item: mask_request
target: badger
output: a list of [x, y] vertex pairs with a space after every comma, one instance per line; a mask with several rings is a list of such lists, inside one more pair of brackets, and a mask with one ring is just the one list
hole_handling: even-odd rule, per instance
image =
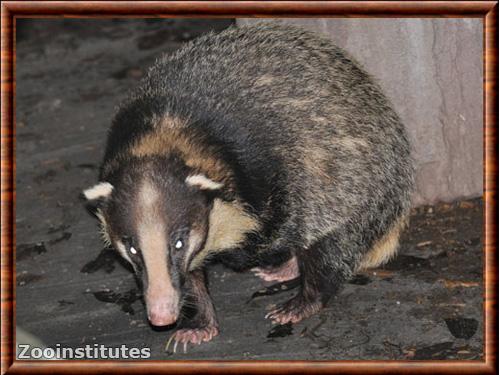
[[295, 323], [316, 313], [327, 304], [345, 282], [358, 271], [383, 264], [396, 253], [400, 234], [408, 220], [414, 171], [408, 138], [403, 124], [377, 83], [353, 58], [326, 38], [300, 28], [279, 24], [261, 23], [208, 34], [188, 43], [175, 53], [160, 57], [119, 107], [110, 128], [98, 182], [83, 192], [85, 197], [96, 205], [104, 241], [116, 249], [133, 267], [143, 287], [148, 319], [153, 326], [177, 325], [169, 341], [186, 345], [209, 341], [219, 333], [219, 326], [207, 285], [206, 269], [209, 264], [220, 263], [237, 272], [252, 271], [264, 280], [282, 282], [295, 279], [300, 284], [294, 297], [269, 311], [265, 317], [278, 324]]

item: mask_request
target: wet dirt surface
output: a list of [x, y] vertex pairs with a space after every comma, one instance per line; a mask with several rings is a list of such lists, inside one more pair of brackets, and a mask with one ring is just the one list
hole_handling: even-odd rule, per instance
[[231, 22], [224, 20], [133, 20], [42, 20], [22, 22], [17, 43], [16, 92], [16, 184], [17, 188], [16, 221], [17, 244], [16, 257], [17, 324], [52, 347], [57, 344], [74, 347], [98, 343], [108, 346], [151, 347], [152, 359], [307, 359], [315, 360], [374, 359], [426, 360], [431, 359], [481, 359], [483, 355], [482, 201], [477, 199], [414, 209], [409, 229], [404, 234], [399, 256], [384, 267], [358, 275], [346, 285], [328, 307], [312, 318], [295, 325], [275, 326], [264, 319], [266, 308], [293, 295], [295, 284], [268, 288], [250, 274], [237, 274], [216, 265], [210, 271], [210, 288], [218, 314], [221, 333], [211, 342], [188, 349], [188, 353], [165, 353], [163, 349], [173, 330], [155, 330], [148, 324], [140, 290], [130, 269], [113, 251], [102, 248], [96, 220], [89, 215], [79, 198], [81, 190], [95, 183], [107, 131], [115, 107], [161, 53], [174, 51], [184, 42], [211, 29], [221, 30]]

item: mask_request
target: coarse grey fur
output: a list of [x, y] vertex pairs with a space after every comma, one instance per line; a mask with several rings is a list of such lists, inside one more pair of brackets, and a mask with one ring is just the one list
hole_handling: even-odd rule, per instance
[[139, 87], [120, 108], [111, 131], [100, 180], [113, 182], [114, 174], [127, 160], [128, 151], [138, 139], [159, 129], [160, 119], [179, 119], [180, 131], [195, 129], [203, 144], [215, 143], [222, 151], [214, 156], [224, 159], [235, 181], [224, 200], [239, 200], [260, 225], [260, 232], [249, 235], [246, 243], [222, 254], [220, 260], [236, 269], [275, 266], [296, 255], [302, 280], [300, 294], [277, 312], [283, 315], [305, 317], [316, 311], [360, 266], [367, 253], [407, 217], [409, 212], [414, 170], [405, 128], [378, 85], [370, 75], [344, 51], [325, 38], [295, 27], [278, 24], [259, 24], [226, 30], [217, 35], [209, 34], [189, 43], [176, 53], [162, 57], [149, 71]]
[[[260, 24], [227, 30], [217, 35], [208, 35], [190, 43], [173, 56], [165, 56], [156, 63], [136, 95], [150, 97], [171, 96], [180, 101], [186, 100], [192, 108], [210, 108], [212, 117], [226, 118], [226, 125], [237, 124], [238, 128], [232, 130], [235, 138], [246, 138], [279, 157], [286, 168], [287, 205], [290, 216], [280, 232], [289, 234], [291, 230], [299, 234], [294, 246], [306, 248], [326, 234], [335, 233], [337, 240], [345, 244], [344, 251], [349, 252], [352, 243], [362, 243], [367, 231], [383, 233], [394, 220], [408, 213], [413, 182], [413, 171], [409, 144], [404, 127], [379, 87], [363, 68], [344, 51], [325, 38], [298, 28], [277, 24]], [[166, 103], [164, 115], [177, 114], [177, 102]], [[290, 242], [285, 236], [277, 235], [277, 242]], [[342, 235], [346, 226], [350, 227], [348, 239]], [[198, 114], [186, 112], [183, 116], [197, 118]], [[262, 162], [256, 154], [245, 156]], [[361, 253], [352, 255], [359, 260]]]

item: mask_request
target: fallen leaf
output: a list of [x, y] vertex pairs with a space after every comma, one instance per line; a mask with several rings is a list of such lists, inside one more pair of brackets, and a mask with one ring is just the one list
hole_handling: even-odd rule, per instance
[[452, 204], [445, 203], [438, 205], [438, 211], [443, 212], [445, 212], [450, 210], [454, 207], [453, 206]]
[[404, 355], [408, 358], [413, 358], [415, 356], [416, 350], [417, 349], [411, 348], [413, 349], [403, 350]]
[[439, 303], [438, 306], [441, 307], [464, 307], [467, 305], [464, 303]]
[[428, 240], [430, 241], [425, 241], [421, 242], [416, 245], [418, 247], [422, 247], [427, 246], [431, 244], [432, 244], [433, 241]]
[[480, 286], [479, 282], [468, 281], [452, 280], [443, 279], [439, 279], [438, 281], [444, 283], [445, 287], [450, 289], [460, 287], [468, 288], [473, 287], [478, 287]]
[[459, 207], [462, 208], [466, 209], [470, 209], [475, 207], [475, 204], [473, 202], [467, 201], [462, 201], [461, 203], [460, 201]]
[[370, 272], [367, 274], [381, 278], [384, 278], [389, 277], [394, 275], [394, 272], [386, 270], [381, 269], [377, 269]]

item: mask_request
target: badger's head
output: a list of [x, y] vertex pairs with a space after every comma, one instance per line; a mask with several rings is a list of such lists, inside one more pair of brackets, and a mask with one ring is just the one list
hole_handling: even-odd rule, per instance
[[85, 198], [98, 204], [97, 215], [101, 221], [103, 233], [106, 239], [133, 267], [138, 276], [142, 280], [149, 321], [154, 325], [161, 326], [172, 324], [177, 320], [181, 307], [182, 293], [185, 277], [195, 256], [202, 250], [207, 239], [208, 219], [213, 202], [213, 198], [222, 187], [221, 183], [211, 180], [204, 174], [196, 173], [173, 159], [155, 157], [132, 159], [123, 164], [108, 181], [103, 181], [84, 191]]

